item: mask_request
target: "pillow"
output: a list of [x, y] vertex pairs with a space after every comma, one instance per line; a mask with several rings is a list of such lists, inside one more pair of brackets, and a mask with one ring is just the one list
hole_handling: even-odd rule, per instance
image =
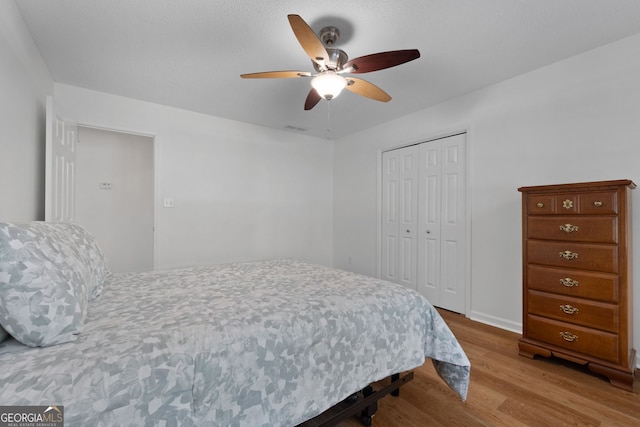
[[0, 343], [9, 337], [9, 335], [0, 325]]
[[105, 258], [95, 238], [82, 227], [74, 224], [66, 224], [70, 226], [69, 231], [73, 236], [74, 241], [80, 252], [82, 260], [88, 269], [86, 278], [89, 289], [89, 301], [94, 300], [102, 293], [103, 287], [104, 279], [109, 273]]
[[83, 330], [89, 298], [99, 295], [104, 277], [108, 273], [103, 256], [93, 238], [80, 226], [75, 224], [52, 222], [33, 222], [26, 224], [0, 223], [0, 325], [16, 339], [26, 345], [42, 347], [75, 340], [76, 336]]

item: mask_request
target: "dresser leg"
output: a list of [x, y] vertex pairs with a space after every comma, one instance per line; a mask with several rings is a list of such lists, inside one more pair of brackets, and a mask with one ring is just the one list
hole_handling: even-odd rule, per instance
[[519, 355], [533, 359], [535, 355], [539, 355], [545, 357], [549, 357], [553, 354], [551, 351], [545, 348], [534, 345], [528, 342], [526, 342], [521, 339], [518, 344], [519, 348]]
[[627, 391], [633, 392], [634, 384], [634, 373], [633, 369], [628, 372], [616, 370], [605, 366], [599, 365], [595, 363], [589, 363], [588, 367], [591, 372], [607, 377], [610, 381], [611, 385], [623, 389]]

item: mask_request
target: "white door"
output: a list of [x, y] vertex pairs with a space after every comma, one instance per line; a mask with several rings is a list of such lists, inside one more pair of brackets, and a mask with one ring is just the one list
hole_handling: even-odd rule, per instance
[[74, 222], [75, 194], [75, 162], [77, 135], [77, 128], [75, 124], [65, 120], [60, 116], [59, 109], [54, 103], [52, 97], [47, 97], [46, 106], [46, 132], [45, 165], [45, 221], [61, 221]]
[[466, 295], [465, 280], [467, 264], [466, 259], [466, 161], [465, 157], [466, 147], [466, 136], [462, 134], [426, 143], [420, 145], [420, 181], [418, 245], [418, 290], [429, 299], [432, 304], [456, 312], [464, 313]]
[[442, 179], [441, 144], [438, 140], [420, 145], [420, 167], [419, 178], [420, 182], [419, 209], [419, 225], [418, 274], [418, 291], [428, 298], [431, 303], [437, 306], [439, 305], [439, 292], [441, 280], [441, 233]]
[[466, 253], [466, 136], [462, 134], [386, 152], [382, 156], [382, 208], [381, 275], [383, 279], [399, 283], [417, 290], [424, 295], [436, 306], [461, 313], [465, 313], [466, 295], [465, 281], [467, 268]]
[[154, 202], [153, 137], [138, 135], [79, 126], [76, 154], [76, 222], [82, 225], [97, 238], [105, 255], [109, 267], [112, 272], [148, 271], [154, 269]]
[[381, 273], [382, 279], [394, 282], [398, 282], [398, 237], [399, 228], [398, 217], [399, 165], [398, 149], [393, 151], [384, 152], [382, 158], [382, 228], [381, 251]]
[[383, 278], [416, 289], [417, 279], [416, 273], [418, 210], [417, 198], [418, 194], [418, 167], [419, 163], [417, 146], [413, 146], [383, 153], [383, 170], [382, 259], [381, 270]]

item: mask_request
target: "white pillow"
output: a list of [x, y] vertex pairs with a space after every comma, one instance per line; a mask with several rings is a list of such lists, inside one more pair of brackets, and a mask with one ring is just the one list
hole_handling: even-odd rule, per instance
[[74, 340], [83, 329], [89, 298], [97, 296], [101, 290], [102, 282], [108, 271], [102, 255], [93, 237], [77, 224], [46, 222], [32, 222], [25, 224], [0, 223], [0, 325], [16, 339], [26, 345], [43, 347]]

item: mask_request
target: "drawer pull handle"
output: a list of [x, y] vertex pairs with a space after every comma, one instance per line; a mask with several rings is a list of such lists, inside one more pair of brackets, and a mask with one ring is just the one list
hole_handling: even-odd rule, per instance
[[574, 342], [578, 340], [578, 336], [569, 332], [560, 332], [560, 336], [566, 341], [570, 342]]
[[560, 305], [560, 309], [566, 314], [572, 315], [574, 314], [578, 314], [579, 310], [579, 309], [568, 304], [566, 305]]
[[567, 250], [563, 252], [559, 252], [559, 256], [565, 259], [570, 260], [576, 259], [578, 258], [578, 254], [577, 253]]
[[540, 208], [544, 207], [544, 203], [540, 202], [539, 202], [535, 205]]
[[565, 209], [569, 209], [573, 208], [573, 201], [571, 199], [567, 199], [563, 201], [563, 206]]
[[579, 282], [568, 277], [566, 278], [560, 279], [560, 282], [563, 286], [568, 287], [577, 287], [579, 286]]
[[579, 227], [568, 223], [567, 224], [561, 225], [559, 227], [560, 230], [565, 232], [568, 233], [577, 232], [579, 228]]
[[593, 202], [594, 206], [601, 207], [603, 204], [603, 202], [601, 201], [595, 201]]

